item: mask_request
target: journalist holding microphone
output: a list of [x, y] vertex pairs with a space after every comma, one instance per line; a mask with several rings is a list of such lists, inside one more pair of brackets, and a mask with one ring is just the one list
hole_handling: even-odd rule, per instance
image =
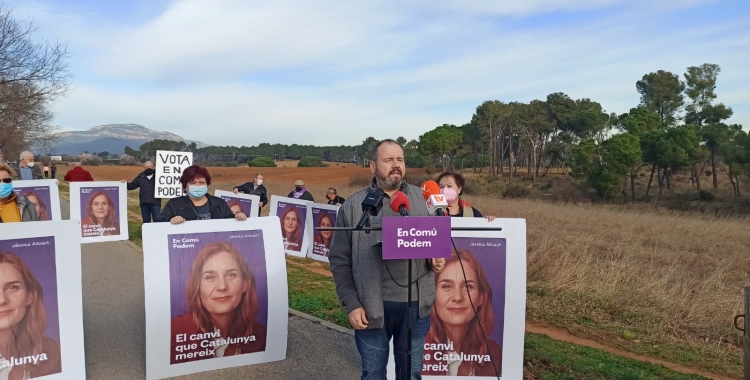
[[[435, 273], [440, 273], [445, 265], [445, 259], [413, 260], [412, 268], [414, 285], [411, 296], [412, 301], [411, 374], [407, 377], [405, 373], [407, 366], [407, 315], [409, 295], [408, 260], [382, 260], [381, 231], [336, 231], [334, 235], [329, 254], [330, 267], [340, 302], [346, 309], [350, 323], [355, 328], [355, 341], [362, 360], [362, 380], [385, 380], [389, 349], [389, 341], [393, 336], [394, 354], [398, 380], [421, 379], [424, 342], [430, 326], [430, 313], [435, 300]], [[400, 217], [399, 213], [387, 206], [396, 193], [403, 192], [412, 206], [407, 212], [412, 216], [427, 216], [428, 212], [420, 188], [406, 183], [404, 177], [406, 172], [403, 149], [395, 140], [387, 139], [376, 143], [371, 156], [370, 167], [374, 177], [370, 186], [352, 195], [340, 207], [336, 221], [336, 227], [354, 227], [362, 217], [364, 205], [380, 196], [386, 206], [369, 219], [371, 227], [382, 227], [382, 217]]]

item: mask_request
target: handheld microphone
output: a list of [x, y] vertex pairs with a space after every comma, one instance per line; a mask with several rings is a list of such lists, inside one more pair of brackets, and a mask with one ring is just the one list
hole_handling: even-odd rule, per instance
[[441, 190], [435, 181], [430, 180], [423, 183], [422, 188], [423, 196], [427, 202], [428, 210], [430, 214], [434, 213], [439, 216], [444, 216], [445, 214], [443, 210], [447, 209], [448, 203], [445, 195], [441, 194]]
[[408, 196], [404, 193], [400, 191], [396, 191], [391, 199], [390, 204], [391, 209], [395, 212], [399, 212], [400, 216], [408, 216], [408, 212], [410, 204]]
[[384, 191], [378, 187], [376, 190], [368, 192], [365, 198], [361, 204], [363, 213], [358, 223], [355, 228], [358, 229], [362, 229], [367, 222], [371, 216], [377, 216], [383, 204]]

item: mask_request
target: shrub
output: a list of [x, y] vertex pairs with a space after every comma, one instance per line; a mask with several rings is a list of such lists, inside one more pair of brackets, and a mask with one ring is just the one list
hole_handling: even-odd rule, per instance
[[320, 157], [314, 156], [306, 156], [308, 157], [303, 157], [299, 162], [297, 166], [300, 167], [323, 167], [328, 165], [323, 164], [322, 160]]
[[273, 158], [265, 156], [259, 156], [248, 162], [248, 166], [251, 167], [275, 167], [277, 166]]
[[715, 197], [714, 197], [713, 193], [710, 192], [705, 190], [701, 190], [699, 194], [699, 199], [705, 201], [713, 201]]
[[98, 166], [102, 164], [102, 159], [99, 157], [91, 154], [85, 153], [80, 156], [80, 161], [82, 165], [94, 166]]
[[502, 193], [503, 198], [526, 198], [529, 194], [529, 190], [525, 187], [520, 185], [514, 184], [510, 184]]
[[124, 154], [120, 157], [120, 165], [124, 165], [131, 166], [139, 165], [139, 161], [134, 157], [130, 155]]

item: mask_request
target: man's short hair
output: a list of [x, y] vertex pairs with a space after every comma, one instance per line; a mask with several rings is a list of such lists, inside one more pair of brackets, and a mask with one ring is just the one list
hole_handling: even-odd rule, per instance
[[336, 189], [332, 187], [331, 186], [328, 190], [334, 194], [337, 194]]
[[371, 160], [373, 161], [377, 161], [377, 157], [379, 148], [382, 145], [386, 143], [392, 143], [398, 145], [403, 151], [403, 146], [395, 140], [391, 139], [383, 139], [376, 143], [373, 148], [371, 154]]
[[19, 157], [21, 160], [24, 159], [25, 156], [34, 156], [32, 152], [28, 151], [24, 151], [20, 153]]

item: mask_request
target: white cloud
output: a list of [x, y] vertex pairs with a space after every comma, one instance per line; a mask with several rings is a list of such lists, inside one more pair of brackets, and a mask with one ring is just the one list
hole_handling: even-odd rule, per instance
[[[475, 107], [487, 99], [529, 101], [560, 90], [575, 98], [587, 97], [600, 102], [608, 112], [624, 113], [639, 102], [634, 82], [644, 74], [661, 68], [681, 75], [688, 66], [710, 62], [722, 65], [718, 88], [719, 100], [735, 108], [733, 122], [750, 125], [750, 98], [746, 90], [750, 82], [746, 67], [750, 67], [750, 21], [741, 15], [715, 23], [689, 23], [669, 15], [670, 11], [710, 1], [663, 1], [656, 7], [644, 0], [558, 1], [549, 0], [486, 2], [399, 3], [392, 0], [362, 3], [321, 2], [309, 3], [287, 1], [242, 3], [225, 0], [183, 0], [173, 2], [165, 12], [142, 25], [110, 27], [108, 23], [77, 17], [63, 18], [58, 27], [70, 35], [72, 45], [82, 53], [72, 64], [78, 71], [75, 91], [57, 105], [59, 122], [68, 129], [82, 129], [102, 123], [133, 122], [215, 144], [255, 144], [261, 141], [324, 144], [356, 144], [369, 135], [381, 137], [402, 135], [411, 139], [440, 124], [469, 122]], [[530, 24], [518, 29], [509, 19], [556, 12], [595, 10], [620, 7], [623, 12], [605, 12], [582, 23]]]

